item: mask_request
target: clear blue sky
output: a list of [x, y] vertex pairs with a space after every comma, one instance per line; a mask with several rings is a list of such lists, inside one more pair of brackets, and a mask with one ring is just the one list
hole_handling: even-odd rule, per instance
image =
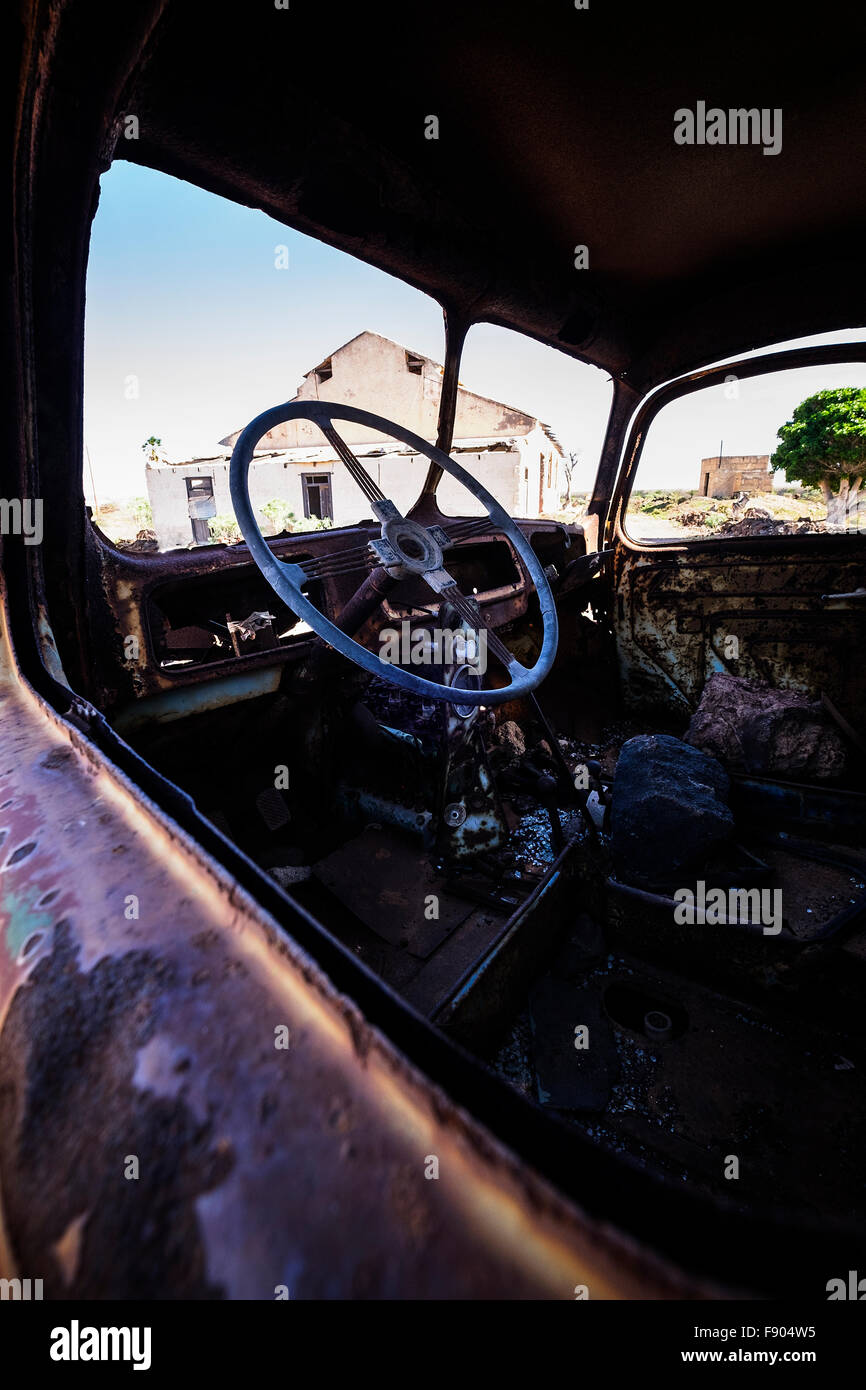
[[[169, 460], [178, 461], [215, 451], [218, 440], [269, 406], [293, 397], [303, 373], [365, 328], [376, 331], [441, 362], [445, 354], [441, 309], [431, 298], [356, 259], [287, 228], [264, 215], [155, 172], [120, 161], [104, 175], [91, 241], [85, 328], [85, 438], [101, 500], [145, 493], [142, 442], [151, 434], [160, 437]], [[589, 487], [603, 436], [611, 390], [608, 375], [514, 333], [479, 324], [467, 340], [460, 378], [468, 387], [539, 415], [585, 457], [584, 482]], [[287, 246], [289, 269], [276, 269], [276, 247]]]
[[[287, 228], [259, 212], [232, 203], [159, 173], [119, 161], [104, 175], [91, 240], [85, 328], [85, 436], [100, 502], [145, 493], [143, 442], [151, 434], [161, 437], [167, 458], [175, 462], [216, 451], [217, 441], [268, 407], [293, 397], [303, 373], [365, 328], [376, 331], [441, 362], [445, 351], [440, 306], [423, 294], [345, 254]], [[605, 429], [611, 389], [607, 374], [509, 331], [479, 324], [468, 337], [460, 373], [464, 386], [540, 416], [557, 431], [565, 447], [580, 453], [577, 488], [590, 488]], [[719, 449], [717, 416], [692, 403], [663, 435], [652, 430], [638, 486], [697, 486], [698, 459]], [[726, 402], [725, 452], [770, 453], [782, 406], [791, 391], [772, 399], [745, 384], [738, 403]], [[866, 377], [840, 376], [817, 384], [866, 384]], [[279, 246], [288, 247], [288, 270], [275, 267]], [[85, 468], [85, 493], [92, 501], [89, 471]]]

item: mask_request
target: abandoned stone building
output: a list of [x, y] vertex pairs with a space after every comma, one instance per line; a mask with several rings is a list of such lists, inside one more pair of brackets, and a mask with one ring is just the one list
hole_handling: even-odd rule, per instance
[[772, 487], [772, 473], [769, 466], [769, 455], [719, 455], [702, 459], [698, 490], [702, 496], [721, 499], [734, 497], [741, 491], [758, 494], [770, 491]]
[[[535, 416], [459, 387], [452, 455], [496, 497], [510, 514], [532, 519], [558, 509], [563, 488], [562, 447], [551, 429]], [[442, 366], [376, 333], [363, 331], [305, 374], [294, 400], [325, 399], [356, 406], [398, 421], [428, 441], [436, 438]], [[269, 519], [259, 511], [277, 499], [292, 509], [292, 529], [305, 529], [324, 523], [348, 526], [369, 513], [363, 497], [346, 469], [312, 421], [292, 419], [263, 436], [250, 472], [250, 496], [266, 531]], [[161, 550], [209, 542], [209, 519], [230, 514], [229, 462], [239, 429], [220, 441], [223, 452], [179, 463], [149, 462], [145, 479]], [[418, 498], [429, 461], [396, 441], [376, 436], [376, 432], [343, 420], [338, 430], [388, 497], [404, 512]], [[454, 478], [445, 475], [438, 490], [439, 505], [446, 514], [483, 514], [483, 509]]]

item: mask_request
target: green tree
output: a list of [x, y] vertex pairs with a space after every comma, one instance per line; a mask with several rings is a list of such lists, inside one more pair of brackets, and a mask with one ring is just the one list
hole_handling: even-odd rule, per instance
[[160, 462], [163, 456], [161, 447], [162, 443], [161, 438], [154, 436], [150, 436], [141, 446], [142, 450], [146, 455], [148, 461], [154, 463]]
[[792, 419], [778, 429], [779, 444], [771, 459], [772, 467], [784, 469], [787, 481], [820, 487], [827, 509], [826, 526], [830, 529], [845, 529], [847, 517], [857, 511], [858, 496], [866, 470], [866, 388], [844, 387], [819, 392], [800, 403], [794, 411]]

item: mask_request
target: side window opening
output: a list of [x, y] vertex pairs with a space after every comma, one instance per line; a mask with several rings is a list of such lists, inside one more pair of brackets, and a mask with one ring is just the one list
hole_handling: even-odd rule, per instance
[[[730, 373], [722, 382], [698, 389], [663, 406], [649, 423], [624, 522], [626, 534], [635, 541], [696, 541], [767, 535], [803, 536], [831, 531], [866, 531], [866, 364], [855, 361], [802, 367], [742, 378]], [[842, 431], [844, 447], [836, 445]]]

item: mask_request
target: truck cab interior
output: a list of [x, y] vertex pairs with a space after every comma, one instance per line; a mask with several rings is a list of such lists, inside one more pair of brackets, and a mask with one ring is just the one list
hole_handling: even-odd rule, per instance
[[[674, 8], [622, 15], [550, 5], [528, 43], [526, 8], [439, 6], [421, 41], [403, 6], [378, 5], [375, 30], [390, 33], [387, 63], [363, 7], [340, 10], [341, 43], [325, 51], [315, 7], [248, 9], [240, 25], [170, 0], [125, 6], [121, 33], [108, 5], [69, 0], [29, 16], [29, 43], [50, 53], [50, 83], [33, 70], [20, 100], [37, 139], [31, 174], [19, 183], [15, 255], [29, 269], [17, 314], [27, 328], [16, 378], [23, 408], [7, 451], [45, 502], [45, 545], [8, 547], [9, 624], [26, 679], [198, 842], [416, 1065], [571, 1200], [717, 1288], [774, 1293], [800, 1285], [809, 1259], [822, 1279], [855, 1265], [866, 1244], [864, 995], [866, 972], [865, 528], [652, 538], [632, 535], [627, 514], [644, 450], [664, 410], [799, 370], [862, 371], [866, 353], [866, 189], [849, 175], [866, 153], [866, 104], [853, 41], [825, 66], [799, 49], [768, 66], [779, 36], [769, 9], [751, 17], [748, 45], [729, 33], [705, 50]], [[90, 232], [102, 175], [118, 159], [138, 163], [254, 209], [419, 288], [441, 306], [445, 348], [435, 441], [357, 404], [265, 401], [239, 437], [231, 462], [232, 501], [244, 540], [162, 552], [117, 547], [85, 509], [81, 466], [84, 309]], [[509, 328], [611, 376], [607, 430], [584, 511], [568, 520], [510, 515], [451, 450], [464, 345], [477, 323]], [[296, 416], [313, 421], [357, 486], [358, 524], [262, 537], [247, 476], [263, 434]], [[786, 114], [783, 150], [684, 148], [671, 138], [674, 110], [725, 85], [734, 61], [737, 89]], [[739, 718], [705, 703], [728, 677], [798, 705], [798, 749], [785, 766], [712, 731]], [[412, 507], [398, 509], [339, 431], [353, 419], [423, 453], [426, 471]], [[760, 922], [682, 918], [676, 893], [696, 884], [782, 906]], [[713, 792], [689, 759], [713, 753], [725, 771]], [[465, 489], [466, 512], [439, 506], [443, 476]], [[725, 835], [689, 836], [718, 812]], [[397, 631], [403, 646], [383, 661], [383, 634]], [[828, 130], [841, 148], [838, 161], [824, 158]]]

